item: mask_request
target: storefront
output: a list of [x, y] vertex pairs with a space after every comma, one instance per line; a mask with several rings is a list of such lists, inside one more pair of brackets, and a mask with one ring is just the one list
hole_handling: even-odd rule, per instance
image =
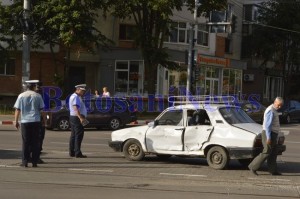
[[242, 89], [242, 68], [232, 68], [230, 59], [213, 57], [204, 56], [199, 54], [197, 58], [197, 67], [200, 72], [195, 74], [196, 92], [197, 95], [237, 95], [241, 93]]
[[[246, 69], [246, 63], [242, 62], [242, 61], [223, 58], [206, 56], [199, 54], [197, 58], [197, 63], [196, 67], [193, 71], [192, 85], [193, 89], [193, 94], [198, 95], [237, 95], [241, 94], [242, 90], [242, 78], [243, 70]], [[173, 93], [170, 94], [182, 95], [185, 90], [187, 75], [185, 71], [183, 72], [170, 71], [169, 84], [172, 89]]]

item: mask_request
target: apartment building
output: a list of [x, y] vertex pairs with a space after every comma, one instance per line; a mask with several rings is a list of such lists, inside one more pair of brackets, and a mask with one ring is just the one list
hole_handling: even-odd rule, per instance
[[[202, 95], [221, 95], [259, 94], [265, 97], [268, 93], [260, 85], [269, 84], [279, 85], [281, 80], [276, 80], [262, 76], [255, 61], [243, 57], [244, 37], [247, 23], [246, 19], [250, 12], [255, 18], [255, 6], [258, 1], [235, 0], [228, 0], [228, 10], [211, 12], [209, 19], [203, 16], [197, 18], [195, 29], [195, 36], [196, 64], [193, 70], [193, 94]], [[158, 66], [156, 82], [146, 82], [145, 78], [147, 74], [141, 53], [135, 45], [133, 34], [134, 23], [129, 20], [121, 20], [112, 16], [99, 20], [98, 24], [103, 34], [116, 43], [108, 50], [101, 50], [96, 54], [90, 54], [83, 49], [71, 52], [69, 66], [69, 82], [68, 93], [73, 90], [72, 85], [81, 82], [86, 82], [92, 91], [96, 89], [100, 90], [104, 86], [108, 87], [111, 94], [117, 96], [147, 96], [146, 84], [156, 84], [156, 94], [164, 96], [171, 94], [182, 94], [181, 91], [185, 91], [187, 76], [186, 71], [174, 71]], [[193, 15], [186, 8], [179, 12], [175, 11], [172, 18], [174, 29], [170, 37], [165, 40], [164, 46], [168, 51], [171, 60], [175, 61], [186, 68], [186, 52], [189, 47], [189, 36], [190, 24], [195, 22]], [[53, 77], [57, 73], [64, 75], [66, 51], [57, 47], [56, 52], [61, 64], [56, 69], [52, 63], [49, 48], [42, 50], [31, 50], [31, 79], [40, 79], [46, 85], [54, 85]], [[1, 103], [4, 103], [5, 96], [17, 97], [21, 89], [22, 61], [21, 53], [15, 56], [12, 63], [5, 64], [6, 70], [0, 77]], [[5, 84], [14, 85], [8, 89]]]

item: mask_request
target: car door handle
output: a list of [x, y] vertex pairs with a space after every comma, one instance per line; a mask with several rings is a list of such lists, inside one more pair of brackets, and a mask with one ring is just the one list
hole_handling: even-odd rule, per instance
[[184, 130], [184, 128], [177, 128], [179, 129], [174, 129], [177, 130]]
[[207, 131], [211, 131], [213, 129], [207, 129]]

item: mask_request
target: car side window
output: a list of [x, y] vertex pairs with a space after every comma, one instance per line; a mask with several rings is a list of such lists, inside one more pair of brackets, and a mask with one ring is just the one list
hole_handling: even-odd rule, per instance
[[206, 111], [207, 110], [201, 109], [199, 110], [198, 110], [194, 113], [196, 124], [197, 125], [210, 125], [211, 123], [208, 115]]
[[181, 125], [183, 126], [182, 117], [183, 113], [182, 115], [182, 110], [170, 110], [166, 112], [160, 117], [159, 122], [158, 124], [161, 125], [172, 125], [176, 126], [181, 124], [178, 124], [181, 122], [182, 123]]

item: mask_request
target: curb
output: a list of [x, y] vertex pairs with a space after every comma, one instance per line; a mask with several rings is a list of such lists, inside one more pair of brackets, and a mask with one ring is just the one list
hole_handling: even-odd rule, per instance
[[0, 121], [0, 125], [14, 125], [17, 123], [14, 121], [9, 121], [3, 120], [5, 121]]

